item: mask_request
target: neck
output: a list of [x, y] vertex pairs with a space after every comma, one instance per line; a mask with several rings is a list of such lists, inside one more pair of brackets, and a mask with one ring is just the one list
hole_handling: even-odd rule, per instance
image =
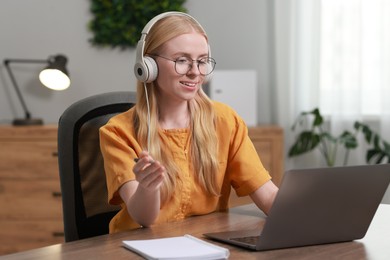
[[183, 103], [175, 105], [167, 106], [163, 106], [159, 108], [159, 123], [162, 129], [167, 129], [188, 128], [190, 120], [190, 115], [187, 102], [183, 102]]

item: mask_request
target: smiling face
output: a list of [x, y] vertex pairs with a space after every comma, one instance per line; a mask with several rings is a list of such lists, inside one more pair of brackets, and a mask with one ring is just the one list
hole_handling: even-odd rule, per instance
[[181, 103], [193, 99], [196, 95], [204, 80], [204, 76], [200, 74], [196, 62], [193, 62], [192, 68], [184, 75], [178, 74], [175, 69], [175, 62], [171, 61], [182, 57], [186, 57], [192, 60], [198, 60], [208, 56], [208, 44], [206, 38], [202, 34], [195, 32], [190, 32], [192, 33], [183, 34], [173, 38], [163, 44], [157, 54], [170, 60], [159, 57], [154, 57], [157, 63], [158, 69], [158, 76], [156, 80], [156, 84], [159, 89], [159, 102]]

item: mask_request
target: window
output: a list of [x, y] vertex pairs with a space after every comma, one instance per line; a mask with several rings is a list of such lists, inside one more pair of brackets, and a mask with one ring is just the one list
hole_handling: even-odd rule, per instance
[[390, 87], [390, 1], [384, 0], [321, 0], [320, 38], [319, 101], [323, 113], [333, 115], [340, 113], [345, 115], [356, 114], [364, 116], [379, 116], [382, 112], [385, 100], [383, 96]]

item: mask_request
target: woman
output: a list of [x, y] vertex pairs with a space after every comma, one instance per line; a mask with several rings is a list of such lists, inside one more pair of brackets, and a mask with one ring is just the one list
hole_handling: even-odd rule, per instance
[[204, 214], [227, 208], [230, 190], [232, 186], [239, 196], [249, 195], [260, 209], [268, 213], [278, 190], [264, 168], [248, 135], [245, 123], [231, 108], [221, 103], [212, 101], [206, 96], [201, 87], [207, 76], [214, 70], [215, 62], [210, 55], [207, 35], [197, 21], [188, 15], [180, 13], [173, 13], [155, 21], [147, 34], [141, 54], [153, 60], [157, 70], [156, 79], [149, 83], [138, 81], [137, 90], [137, 104], [130, 110], [114, 117], [100, 130], [101, 149], [104, 158], [110, 204], [119, 204], [122, 208], [109, 224], [111, 233], [164, 222], [179, 220], [190, 216]]

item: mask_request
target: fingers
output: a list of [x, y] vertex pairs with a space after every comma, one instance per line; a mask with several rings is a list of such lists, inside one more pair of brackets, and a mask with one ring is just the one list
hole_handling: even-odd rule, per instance
[[151, 156], [150, 157], [147, 151], [142, 151], [140, 155], [138, 156], [140, 157], [134, 158], [134, 160], [136, 163], [141, 159], [147, 157], [148, 157], [150, 161], [154, 161], [153, 160]]
[[142, 152], [139, 157], [136, 164], [134, 165], [133, 170], [136, 176], [136, 179], [143, 188], [150, 189], [156, 189], [161, 186], [165, 176], [165, 168], [158, 162], [153, 160], [153, 158], [146, 152]]
[[165, 177], [165, 169], [162, 167], [160, 167], [148, 174], [141, 174], [143, 178], [139, 178], [141, 179], [139, 181], [141, 186], [147, 189], [153, 189], [151, 190], [157, 189], [161, 186]]
[[[161, 173], [163, 169], [163, 168], [159, 162], [151, 162], [153, 163], [148, 162], [144, 163], [140, 161], [139, 164], [141, 164], [145, 166], [141, 168], [142, 169], [136, 172], [135, 170], [136, 176], [137, 174], [138, 181], [142, 181], [145, 179], [147, 179], [152, 177], [155, 175], [160, 175], [157, 173]], [[135, 166], [134, 168], [136, 168]]]
[[153, 164], [154, 160], [149, 156], [147, 156], [143, 157], [137, 158], [137, 161], [133, 168], [134, 173], [136, 173], [140, 172], [145, 169], [152, 164]]

